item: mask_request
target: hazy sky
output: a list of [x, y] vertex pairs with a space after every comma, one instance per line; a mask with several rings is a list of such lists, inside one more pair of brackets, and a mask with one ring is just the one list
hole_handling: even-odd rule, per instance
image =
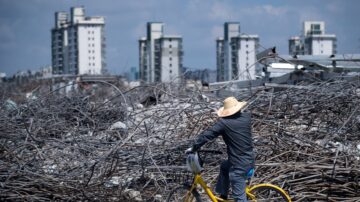
[[109, 72], [117, 74], [127, 71], [131, 66], [138, 67], [138, 39], [146, 34], [146, 22], [153, 21], [165, 22], [164, 34], [173, 34], [182, 35], [183, 39], [184, 59], [184, 66], [196, 69], [203, 68], [215, 69], [216, 65], [215, 52], [215, 38], [223, 35], [223, 24], [227, 21], [236, 21], [240, 23], [242, 33], [259, 35], [261, 45], [266, 48], [276, 46], [279, 54], [288, 54], [288, 40], [291, 36], [300, 35], [302, 28], [302, 22], [306, 20], [318, 20], [325, 21], [326, 33], [337, 35], [337, 50], [339, 54], [346, 53], [360, 53], [360, 0], [277, 0], [273, 1], [267, 0], [0, 0], [0, 72], [5, 72], [9, 76], [21, 70], [35, 70], [46, 65], [51, 65], [51, 36], [50, 31], [54, 24], [54, 12], [59, 11], [70, 12], [70, 7], [83, 5], [87, 16], [105, 16], [106, 23], [105, 32], [107, 40], [107, 61]]

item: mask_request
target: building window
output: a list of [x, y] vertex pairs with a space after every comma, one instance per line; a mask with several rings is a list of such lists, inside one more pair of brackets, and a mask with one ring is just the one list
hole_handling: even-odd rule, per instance
[[169, 57], [169, 60], [172, 61], [172, 59], [173, 58]]
[[172, 48], [172, 45], [170, 43], [169, 48]]
[[248, 48], [248, 44], [246, 44], [246, 48]]
[[169, 66], [172, 67], [172, 64], [170, 62]]
[[172, 70], [170, 70], [169, 72], [171, 75], [172, 71]]

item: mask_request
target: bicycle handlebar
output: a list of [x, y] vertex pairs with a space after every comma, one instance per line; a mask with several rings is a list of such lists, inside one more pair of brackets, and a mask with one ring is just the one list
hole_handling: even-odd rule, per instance
[[223, 154], [223, 152], [218, 150], [213, 150], [206, 149], [202, 150], [198, 150], [195, 152], [202, 153], [208, 153], [219, 154]]

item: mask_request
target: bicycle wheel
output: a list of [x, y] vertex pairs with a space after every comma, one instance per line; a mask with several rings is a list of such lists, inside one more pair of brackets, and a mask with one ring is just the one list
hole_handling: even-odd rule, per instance
[[201, 202], [201, 198], [199, 193], [195, 190], [191, 190], [193, 191], [189, 194], [188, 193], [190, 188], [187, 186], [183, 185], [177, 187], [171, 191], [166, 200], [168, 202]]
[[269, 184], [261, 184], [253, 186], [249, 189], [249, 193], [253, 195], [254, 196], [256, 200], [254, 201], [259, 202], [291, 202], [291, 200], [287, 193], [284, 190], [277, 186]]

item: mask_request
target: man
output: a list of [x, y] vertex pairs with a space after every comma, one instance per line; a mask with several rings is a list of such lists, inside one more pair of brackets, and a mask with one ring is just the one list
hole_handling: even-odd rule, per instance
[[232, 186], [233, 196], [236, 202], [247, 201], [245, 191], [247, 175], [253, 171], [254, 165], [254, 156], [251, 129], [251, 114], [240, 111], [246, 106], [247, 102], [239, 102], [235, 97], [229, 97], [224, 100], [224, 106], [219, 109], [217, 113], [220, 118], [218, 120], [213, 126], [203, 132], [195, 141], [194, 145], [190, 148], [186, 150], [187, 153], [196, 151], [207, 142], [221, 135], [227, 146], [228, 160], [221, 163], [220, 172], [216, 186], [216, 192], [220, 194], [220, 197], [226, 199], [228, 194], [230, 182]]

